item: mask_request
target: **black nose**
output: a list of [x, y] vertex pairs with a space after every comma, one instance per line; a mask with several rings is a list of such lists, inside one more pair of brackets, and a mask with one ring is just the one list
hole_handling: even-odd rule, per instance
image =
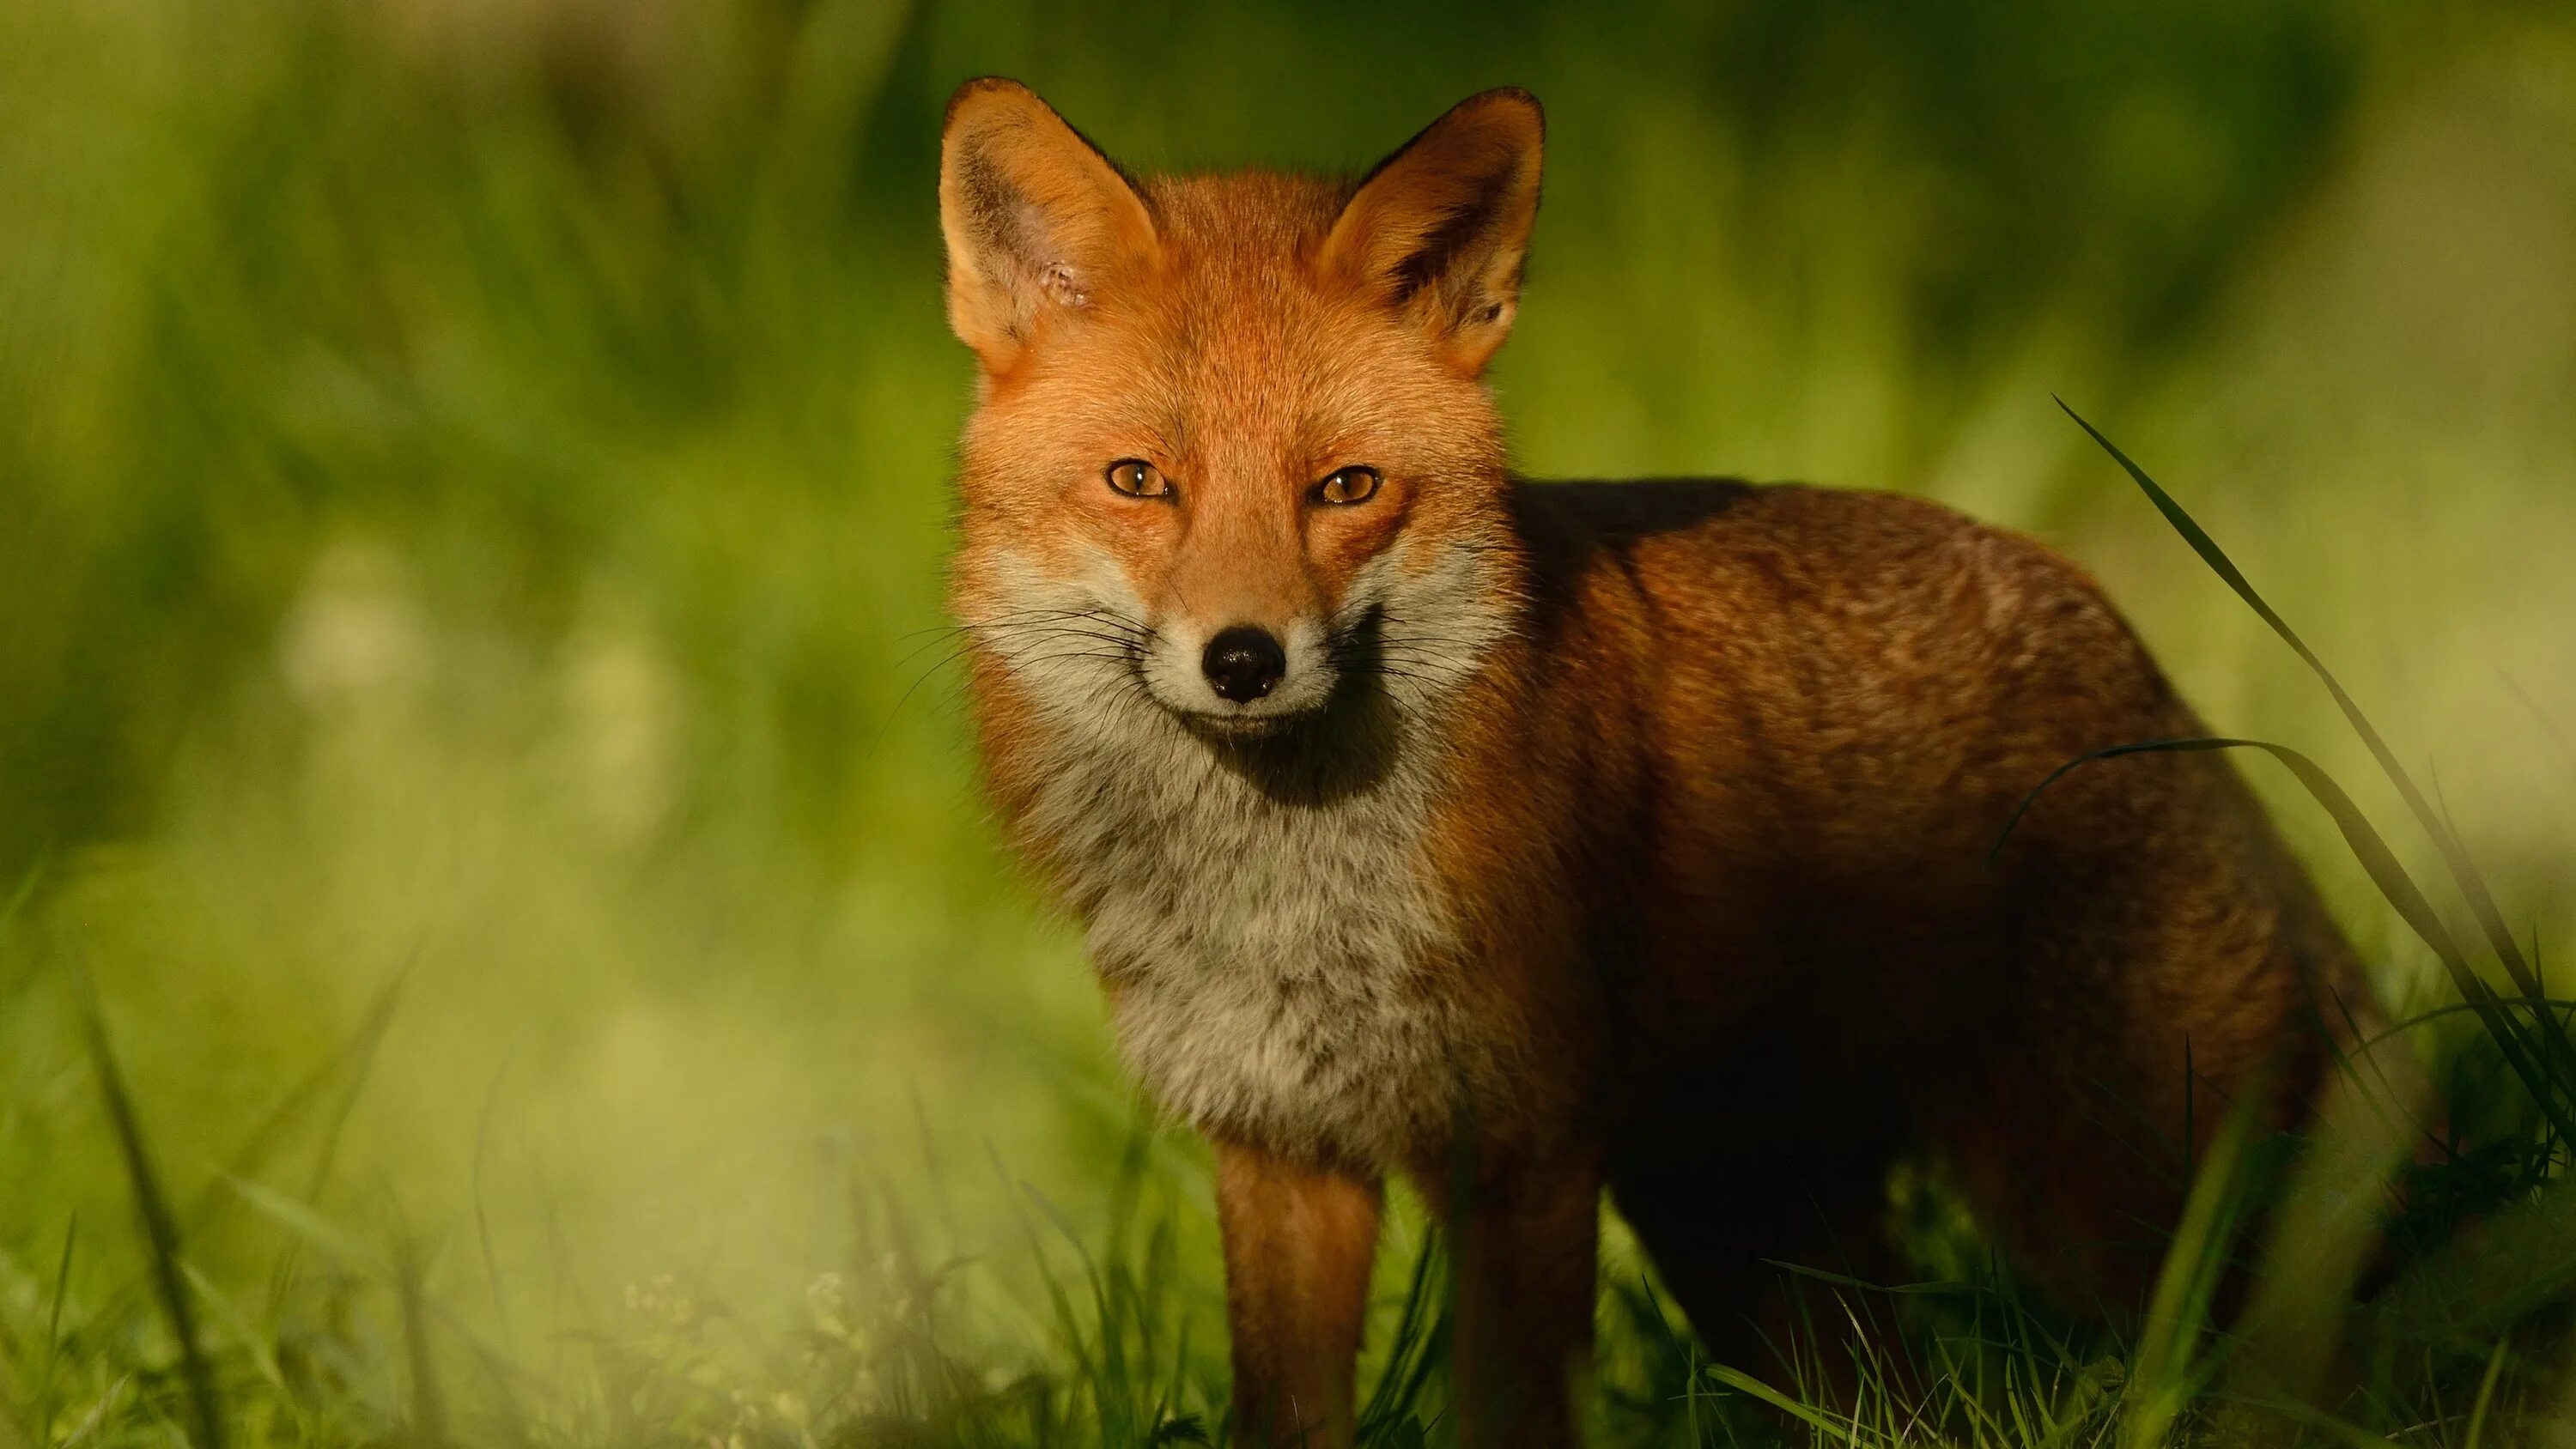
[[1201, 668], [1221, 698], [1244, 704], [1266, 696], [1284, 675], [1286, 662], [1281, 644], [1269, 632], [1256, 626], [1238, 625], [1221, 630], [1209, 642], [1203, 655]]

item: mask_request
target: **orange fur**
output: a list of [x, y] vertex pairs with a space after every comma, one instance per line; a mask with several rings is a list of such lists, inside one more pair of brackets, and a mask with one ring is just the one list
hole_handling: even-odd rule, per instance
[[1217, 1193], [1227, 1264], [1228, 1307], [1240, 1389], [1237, 1414], [1240, 1431], [1257, 1442], [1348, 1442], [1353, 1431], [1353, 1375], [1379, 1223], [1380, 1201], [1377, 1183], [1245, 1145], [1219, 1143]]
[[[1988, 859], [2012, 808], [2055, 767], [2090, 749], [2201, 730], [2093, 582], [2041, 545], [1904, 497], [1714, 481], [1536, 485], [1511, 475], [1481, 370], [1509, 328], [1538, 191], [1540, 111], [1519, 91], [1468, 100], [1357, 185], [1264, 173], [1132, 181], [1016, 84], [976, 81], [951, 104], [940, 185], [954, 319], [982, 362], [981, 403], [964, 436], [955, 608], [973, 636], [971, 685], [991, 793], [1017, 847], [1084, 923], [1126, 1052], [1151, 1090], [1218, 1140], [1240, 1423], [1281, 1442], [1347, 1443], [1351, 1370], [1382, 1174], [1410, 1174], [1458, 1229], [1459, 1373], [1468, 1442], [1569, 1443], [1566, 1375], [1588, 1342], [1597, 1200], [1607, 1188], [1716, 1352], [1755, 1359], [1782, 1290], [1765, 1259], [1830, 1260], [1869, 1276], [1889, 1159], [1927, 1146], [1952, 1158], [1980, 1213], [2029, 1277], [2074, 1308], [2134, 1305], [2224, 1102], [2254, 1092], [2273, 1122], [2301, 1116], [2324, 1055], [2309, 1013], [2366, 1012], [2346, 947], [2232, 769], [2212, 756], [2130, 756], [2065, 778]], [[1278, 643], [1277, 678], [1251, 699], [1217, 689], [1216, 634], [1240, 627]], [[1375, 491], [1346, 503], [1317, 485], [1357, 467]], [[1103, 479], [1123, 459], [1161, 491], [1124, 492]]]

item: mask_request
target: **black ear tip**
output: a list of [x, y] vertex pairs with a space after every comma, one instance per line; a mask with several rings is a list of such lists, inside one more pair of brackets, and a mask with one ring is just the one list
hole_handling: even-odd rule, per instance
[[1483, 91], [1463, 102], [1456, 109], [1461, 111], [1506, 108], [1524, 113], [1535, 132], [1543, 136], [1545, 125], [1544, 108], [1538, 97], [1530, 90], [1517, 86], [1502, 86]]

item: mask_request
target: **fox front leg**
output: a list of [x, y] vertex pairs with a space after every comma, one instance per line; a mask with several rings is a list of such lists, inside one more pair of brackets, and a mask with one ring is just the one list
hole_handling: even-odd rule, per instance
[[1234, 1377], [1233, 1412], [1237, 1444], [1291, 1449], [1347, 1449], [1355, 1433], [1354, 1378], [1381, 1208], [1381, 1187], [1376, 1180], [1292, 1160], [1261, 1149], [1216, 1143], [1218, 1208], [1224, 1249]]

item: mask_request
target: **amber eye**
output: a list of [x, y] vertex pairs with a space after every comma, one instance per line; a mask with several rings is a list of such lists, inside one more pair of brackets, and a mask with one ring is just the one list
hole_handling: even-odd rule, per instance
[[1168, 480], [1149, 463], [1134, 459], [1124, 459], [1110, 465], [1106, 472], [1106, 480], [1111, 488], [1122, 495], [1141, 498], [1156, 498], [1168, 496], [1172, 490]]
[[1364, 502], [1376, 493], [1382, 477], [1376, 469], [1363, 465], [1355, 465], [1338, 470], [1321, 481], [1314, 489], [1314, 496], [1321, 502], [1343, 505]]

